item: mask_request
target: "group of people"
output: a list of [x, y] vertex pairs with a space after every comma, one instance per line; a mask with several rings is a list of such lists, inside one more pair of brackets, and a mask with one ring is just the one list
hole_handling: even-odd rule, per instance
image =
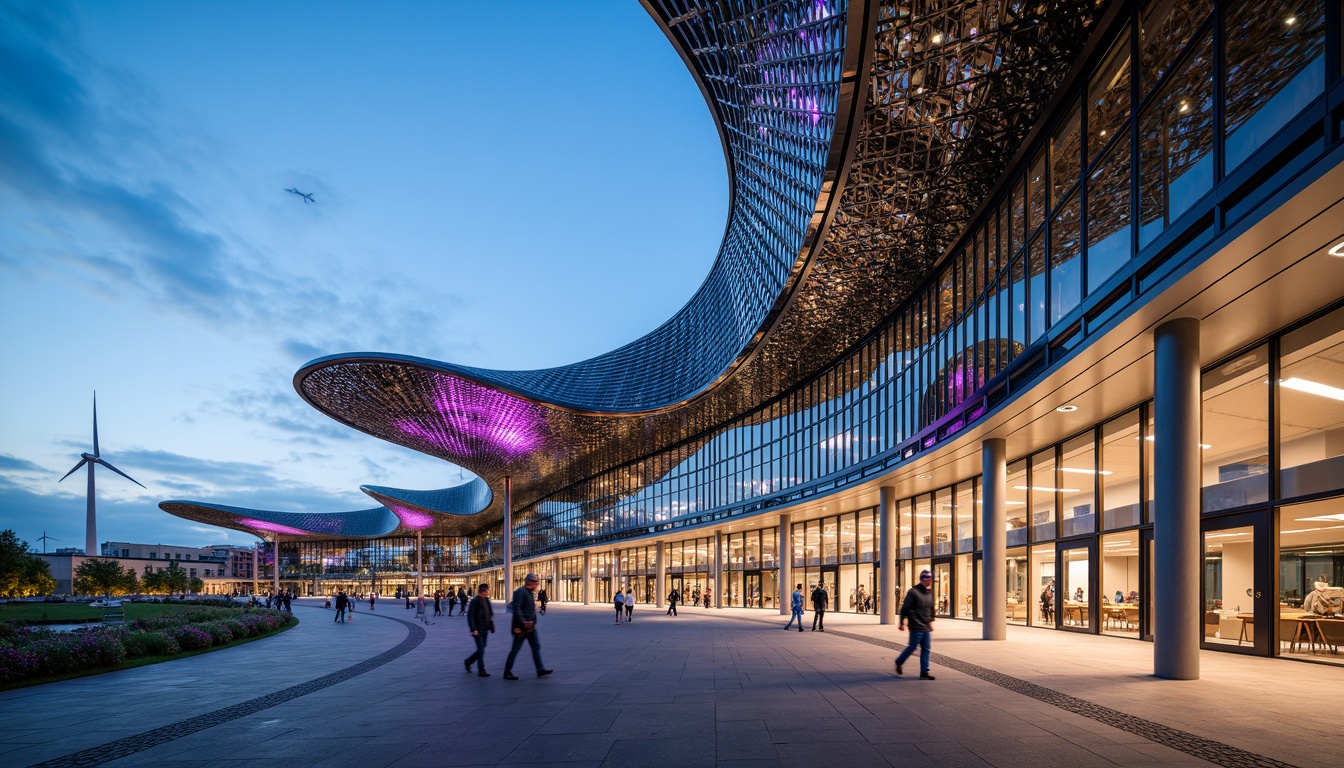
[[[679, 589], [674, 587], [669, 593], [667, 597], [668, 607], [664, 615], [678, 616], [677, 605], [684, 605], [684, 598]], [[702, 606], [705, 608], [711, 608], [711, 597], [710, 593], [707, 589], [702, 593], [697, 586], [692, 595], [692, 605]]]
[[464, 587], [459, 586], [455, 594], [451, 589], [446, 591], [442, 590], [436, 590], [433, 596], [433, 615], [437, 617], [443, 615], [443, 603], [447, 601], [447, 615], [451, 617], [455, 608], [460, 607], [459, 616], [465, 616], [468, 608], [468, 596]]
[[614, 607], [616, 612], [615, 624], [628, 623], [632, 621], [632, 615], [635, 602], [634, 593], [628, 588], [623, 592], [617, 589], [613, 600]]
[[265, 602], [265, 607], [280, 610], [287, 612], [292, 613], [292, 602], [294, 595], [292, 590], [286, 589], [276, 593], [268, 593]]
[[[810, 600], [813, 606], [814, 615], [812, 631], [824, 631], [824, 616], [829, 607], [829, 595], [823, 582], [818, 582], [814, 587], [810, 596]], [[784, 630], [792, 629], [796, 619], [798, 632], [803, 632], [803, 620], [804, 606], [803, 585], [798, 583], [791, 597], [791, 616], [789, 622], [785, 625]]]
[[[895, 661], [896, 675], [903, 675], [905, 663], [917, 648], [920, 652], [920, 680], [935, 680], [930, 672], [931, 640], [932, 625], [935, 619], [935, 597], [932, 589], [933, 575], [929, 570], [920, 572], [919, 583], [907, 591], [899, 613], [898, 630], [903, 631], [909, 626], [909, 643]], [[830, 605], [829, 594], [823, 583], [819, 582], [814, 586], [809, 598], [812, 604], [814, 616], [812, 630], [824, 632], [824, 616]], [[798, 631], [803, 632], [804, 597], [802, 584], [798, 582], [791, 596], [791, 616], [789, 622], [783, 627], [786, 631], [792, 628], [796, 622]]]
[[[508, 609], [512, 617], [510, 628], [512, 639], [511, 649], [506, 659], [503, 675], [505, 680], [519, 680], [518, 676], [513, 673], [513, 667], [518, 653], [525, 641], [529, 645], [538, 678], [552, 674], [553, 670], [545, 667], [542, 660], [539, 636], [537, 628], [540, 580], [536, 574], [530, 573], [525, 577], [523, 586], [514, 590]], [[469, 632], [475, 644], [475, 652], [464, 660], [465, 669], [469, 674], [475, 665], [479, 677], [491, 677], [485, 666], [485, 652], [489, 634], [495, 633], [494, 611], [490, 599], [490, 586], [484, 583], [478, 586], [475, 595], [465, 609]]]

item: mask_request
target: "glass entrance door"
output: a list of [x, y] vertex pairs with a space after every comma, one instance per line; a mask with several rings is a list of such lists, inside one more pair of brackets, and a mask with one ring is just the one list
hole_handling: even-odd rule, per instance
[[637, 602], [642, 602], [648, 604], [655, 604], [657, 601], [656, 588], [657, 580], [656, 576], [647, 575], [644, 579], [644, 589], [643, 594], [639, 596]]
[[763, 599], [762, 580], [761, 571], [749, 571], [744, 574], [745, 585], [744, 585], [745, 607], [759, 608], [764, 606]]
[[1270, 625], [1273, 575], [1270, 570], [1268, 519], [1264, 513], [1248, 513], [1203, 521], [1203, 553], [1204, 551], [1202, 645], [1208, 648], [1268, 656], [1273, 629]]
[[[823, 567], [820, 572], [820, 581], [823, 588], [827, 593], [829, 602], [828, 611], [838, 610], [838, 588], [839, 582], [838, 567]], [[806, 590], [805, 584], [805, 605], [809, 611], [812, 607], [810, 590]]]
[[954, 606], [952, 597], [953, 591], [953, 585], [952, 581], [953, 567], [951, 558], [933, 560], [933, 572], [934, 580], [932, 588], [934, 592], [935, 616], [940, 617], [949, 617], [953, 615]]

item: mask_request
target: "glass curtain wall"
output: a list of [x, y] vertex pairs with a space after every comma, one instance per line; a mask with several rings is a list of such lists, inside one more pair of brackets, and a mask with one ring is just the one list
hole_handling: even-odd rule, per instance
[[777, 581], [778, 563], [777, 528], [761, 528], [754, 530], [725, 533], [722, 537], [722, 560], [726, 585], [717, 598], [721, 604], [732, 607], [777, 608], [775, 601], [779, 586]]
[[[822, 583], [827, 592], [831, 611], [871, 613], [878, 609], [878, 574], [875, 566], [878, 561], [877, 509], [869, 508], [861, 510], [793, 524], [795, 538], [815, 529], [819, 537], [822, 556], [814, 559], [806, 552], [795, 552], [793, 576], [796, 583], [803, 583], [808, 597], [815, 584]], [[829, 559], [825, 554], [829, 538], [834, 538], [835, 556]]]

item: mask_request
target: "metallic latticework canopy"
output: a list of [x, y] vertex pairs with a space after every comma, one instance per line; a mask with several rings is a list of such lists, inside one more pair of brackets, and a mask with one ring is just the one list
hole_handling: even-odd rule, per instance
[[[296, 374], [295, 387], [311, 404], [339, 421], [373, 435], [465, 466], [491, 482], [511, 475], [520, 507], [601, 471], [674, 446], [689, 455], [713, 427], [760, 406], [808, 379], [872, 331], [921, 281], [959, 233], [1016, 151], [1082, 47], [1101, 8], [1096, 0], [872, 3], [848, 7], [840, 0], [773, 2], [651, 2], [647, 3], [701, 83], [723, 135], [733, 188], [730, 224], [715, 268], [690, 303], [657, 331], [614, 352], [571, 366], [543, 371], [497, 372], [387, 354], [340, 355], [311, 362]], [[483, 526], [501, 517], [497, 506], [476, 520]]]

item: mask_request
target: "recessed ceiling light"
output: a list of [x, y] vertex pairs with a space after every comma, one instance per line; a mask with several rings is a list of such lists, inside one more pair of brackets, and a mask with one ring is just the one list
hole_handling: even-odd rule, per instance
[[1078, 406], [1069, 404], [1057, 406], [1056, 410], [1059, 412], [1063, 412], [1066, 413], [1070, 412], [1074, 412], [1078, 410]]
[[1336, 257], [1344, 258], [1344, 240], [1335, 245], [1329, 250], [1329, 254]]
[[927, 479], [931, 478], [931, 474], [918, 474], [917, 477], [919, 479]]

